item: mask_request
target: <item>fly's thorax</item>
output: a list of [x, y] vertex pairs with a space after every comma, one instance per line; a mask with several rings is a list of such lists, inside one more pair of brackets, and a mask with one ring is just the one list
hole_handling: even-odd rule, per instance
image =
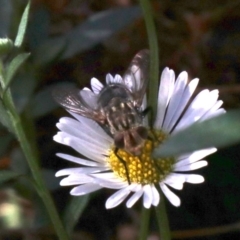
[[110, 101], [108, 106], [104, 108], [105, 113], [110, 130], [113, 135], [118, 132], [120, 132], [136, 128], [137, 127], [142, 125], [142, 116], [140, 111], [134, 106], [133, 102], [124, 100], [120, 98], [114, 98]]
[[113, 99], [132, 100], [132, 94], [126, 86], [122, 84], [114, 83], [115, 84], [110, 84], [104, 87], [100, 93], [99, 94], [98, 101], [98, 105], [102, 108], [108, 107], [110, 103]]

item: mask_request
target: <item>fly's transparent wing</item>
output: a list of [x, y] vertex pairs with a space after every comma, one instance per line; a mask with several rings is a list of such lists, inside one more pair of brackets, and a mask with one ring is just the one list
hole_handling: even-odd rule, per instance
[[126, 86], [131, 92], [136, 106], [139, 107], [141, 106], [146, 90], [149, 79], [149, 69], [150, 63], [149, 50], [144, 49], [139, 52], [135, 55], [128, 68], [123, 77], [123, 81]]
[[98, 96], [89, 90], [84, 90], [86, 89], [79, 91], [78, 89], [71, 87], [58, 87], [53, 90], [53, 97], [55, 100], [57, 102], [65, 108], [65, 109], [69, 111], [94, 120], [100, 123], [104, 123], [105, 119], [104, 115], [100, 112], [98, 108], [97, 101]]

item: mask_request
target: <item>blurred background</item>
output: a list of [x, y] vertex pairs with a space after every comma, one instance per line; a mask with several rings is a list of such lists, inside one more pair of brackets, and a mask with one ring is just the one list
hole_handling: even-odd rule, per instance
[[[28, 136], [34, 143], [40, 157], [42, 169], [48, 187], [52, 193], [60, 214], [64, 216], [75, 200], [80, 202], [80, 208], [74, 229], [72, 239], [80, 239], [93, 240], [97, 239], [136, 240], [139, 229], [139, 218], [141, 207], [141, 201], [131, 209], [126, 209], [124, 204], [112, 210], [105, 210], [105, 200], [113, 192], [110, 190], [102, 190], [80, 200], [69, 195], [70, 188], [58, 186], [60, 180], [54, 177], [55, 171], [75, 165], [54, 156], [58, 151], [77, 155], [71, 149], [56, 143], [52, 140], [57, 131], [56, 124], [59, 118], [68, 115], [66, 111], [58, 106], [52, 99], [51, 90], [59, 84], [73, 84], [81, 88], [88, 85], [91, 78], [95, 77], [104, 82], [107, 73], [122, 74], [136, 52], [144, 48], [148, 48], [148, 40], [144, 20], [137, 0], [31, 0], [30, 18], [24, 44], [21, 51], [31, 53], [30, 57], [17, 74], [11, 86], [12, 93], [18, 110], [21, 115], [28, 130]], [[184, 70], [188, 71], [190, 79], [197, 77], [201, 79], [198, 91], [204, 88], [214, 89], [218, 87], [225, 109], [240, 108], [240, 0], [152, 0], [153, 12], [159, 41], [160, 71], [166, 66], [174, 69], [177, 74]], [[223, 149], [208, 158], [209, 167], [196, 171], [205, 176], [205, 183], [198, 185], [185, 184], [183, 191], [175, 191], [182, 201], [181, 207], [176, 208], [166, 201], [169, 220], [174, 239], [205, 239], [214, 240], [240, 239], [240, 144], [232, 147]], [[16, 178], [0, 180], [0, 240], [41, 239], [57, 239], [43, 206], [31, 183], [30, 173], [18, 143], [4, 127], [0, 125], [0, 177], [2, 171], [11, 170], [16, 173]], [[15, 38], [21, 16], [27, 3], [25, 0], [0, 0], [0, 37]], [[156, 219], [152, 210], [149, 239], [158, 240]], [[196, 237], [195, 233], [187, 230], [204, 229], [202, 237]], [[10, 56], [2, 55], [2, 62], [6, 64]], [[189, 238], [180, 231], [189, 232]], [[213, 228], [215, 232], [211, 235]]]

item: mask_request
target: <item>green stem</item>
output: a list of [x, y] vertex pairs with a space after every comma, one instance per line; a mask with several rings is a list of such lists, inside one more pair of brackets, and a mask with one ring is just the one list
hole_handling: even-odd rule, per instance
[[154, 22], [151, 4], [150, 5], [150, 0], [139, 0], [143, 13], [145, 21], [148, 37], [150, 52], [150, 72], [149, 93], [148, 101], [153, 111], [153, 115], [151, 120], [155, 119], [157, 107], [158, 88], [159, 82], [159, 57], [158, 59], [159, 54], [158, 43], [156, 31], [155, 27]]
[[150, 209], [143, 208], [145, 207], [143, 205], [142, 207], [141, 217], [140, 230], [140, 234], [139, 239], [142, 240], [146, 240], [148, 235], [149, 222], [150, 214]]
[[4, 96], [4, 103], [9, 114], [11, 122], [12, 122], [14, 131], [17, 138], [25, 155], [27, 161], [33, 177], [36, 183], [37, 192], [43, 201], [47, 210], [53, 225], [58, 236], [58, 239], [63, 240], [68, 240], [69, 238], [64, 228], [57, 211], [54, 203], [42, 177], [41, 170], [38, 163], [39, 163], [38, 158], [32, 147], [23, 127], [23, 125], [13, 103], [11, 95], [8, 89]]
[[166, 210], [165, 201], [163, 194], [159, 189], [160, 193], [160, 204], [155, 208], [156, 212], [156, 214], [158, 222], [158, 226], [160, 234], [160, 239], [165, 240], [170, 240], [171, 238], [171, 233], [170, 231], [168, 218]]

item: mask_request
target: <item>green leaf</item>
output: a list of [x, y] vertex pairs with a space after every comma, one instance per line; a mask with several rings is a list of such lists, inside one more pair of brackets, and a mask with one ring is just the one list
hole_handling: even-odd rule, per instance
[[73, 84], [65, 82], [61, 83], [59, 83], [51, 85], [52, 86], [47, 87], [35, 94], [29, 105], [31, 116], [35, 118], [43, 116], [49, 113], [55, 109], [59, 107], [59, 104], [53, 99], [52, 94], [53, 89], [59, 87], [59, 86], [64, 87], [66, 86], [67, 87], [73, 86]]
[[33, 117], [35, 118], [43, 116], [48, 113], [49, 113], [58, 107], [60, 106], [53, 100], [52, 93], [54, 87], [56, 87], [56, 85], [53, 85], [42, 90], [35, 95], [30, 103], [30, 112], [32, 116]]
[[8, 114], [2, 102], [0, 100], [0, 121], [4, 127], [5, 126], [10, 132], [14, 133], [14, 128], [13, 130], [12, 122], [11, 122]]
[[16, 76], [15, 81], [12, 81], [11, 86], [11, 91], [14, 103], [18, 113], [21, 113], [29, 103], [36, 87], [38, 83], [39, 78], [36, 75], [35, 69], [30, 66], [27, 65], [24, 71], [18, 72], [20, 73]]
[[6, 73], [4, 79], [5, 86], [3, 86], [3, 90], [6, 91], [12, 80], [14, 76], [19, 68], [26, 60], [29, 57], [30, 53], [24, 53], [17, 55], [10, 63], [6, 70]]
[[[49, 40], [42, 45], [33, 53], [34, 61], [35, 64], [38, 65], [45, 65], [50, 64], [55, 61], [60, 59], [64, 52], [67, 47], [67, 44], [66, 39], [62, 38], [60, 38], [53, 41]], [[41, 53], [44, 51], [44, 54]]]
[[28, 44], [29, 47], [31, 52], [39, 46], [45, 41], [48, 39], [50, 22], [50, 18], [51, 12], [47, 10], [46, 5], [45, 7], [43, 3], [41, 7], [41, 5], [36, 8], [31, 14], [31, 21], [29, 21], [28, 28], [27, 28]]
[[35, 196], [32, 197], [34, 198], [33, 200], [35, 207], [35, 211], [36, 211], [33, 223], [32, 223], [34, 228], [37, 229], [52, 225], [51, 224], [51, 220], [50, 222], [49, 216], [44, 205], [42, 201], [39, 197]]
[[13, 45], [13, 43], [11, 39], [5, 38], [0, 38], [0, 55], [6, 54], [7, 53], [12, 49]]
[[30, 1], [29, 1], [25, 9], [20, 22], [17, 35], [15, 40], [14, 44], [16, 47], [20, 47], [22, 44], [26, 30], [28, 20], [30, 5]]
[[0, 147], [0, 156], [2, 156], [6, 153], [7, 147], [8, 147], [10, 143], [13, 138], [14, 137], [10, 134], [6, 134], [8, 135], [0, 136], [0, 144], [1, 142]]
[[9, 170], [1, 170], [0, 173], [0, 184], [3, 184], [5, 182], [18, 177], [21, 175], [19, 174]]
[[211, 147], [218, 147], [216, 148], [225, 147], [240, 142], [240, 110], [232, 110], [227, 113], [200, 123], [196, 123], [185, 129], [173, 135], [169, 136], [169, 138], [154, 151], [154, 156], [158, 157], [173, 156], [179, 155], [184, 153], [188, 153], [193, 151]]
[[[60, 52], [52, 51], [52, 47], [53, 48], [59, 51], [65, 46], [63, 53], [62, 51], [61, 59], [69, 58], [73, 56], [78, 53], [91, 48], [97, 44], [105, 40], [128, 25], [136, 19], [141, 16], [141, 11], [139, 7], [130, 7], [126, 8], [113, 9], [109, 10], [98, 13], [92, 16], [83, 23], [64, 35], [59, 37], [52, 38], [48, 40], [36, 50], [34, 57], [36, 62], [39, 64], [46, 63], [45, 59], [53, 59], [55, 55]], [[51, 54], [55, 54], [54, 56]]]
[[0, 0], [0, 33], [0, 37], [4, 37], [9, 35], [9, 27], [10, 29], [12, 19], [11, 18], [13, 11], [13, 5], [12, 1], [6, 0]]
[[70, 201], [65, 209], [64, 214], [63, 221], [67, 231], [69, 232], [67, 233], [71, 233], [74, 227], [79, 219], [81, 215], [88, 203], [90, 198], [89, 199], [89, 195], [83, 195], [85, 196], [75, 197], [71, 197]]
[[27, 164], [26, 159], [20, 147], [18, 147], [13, 149], [10, 155], [11, 160], [10, 169], [17, 173], [23, 175], [23, 174], [26, 175], [29, 173], [29, 166]]

